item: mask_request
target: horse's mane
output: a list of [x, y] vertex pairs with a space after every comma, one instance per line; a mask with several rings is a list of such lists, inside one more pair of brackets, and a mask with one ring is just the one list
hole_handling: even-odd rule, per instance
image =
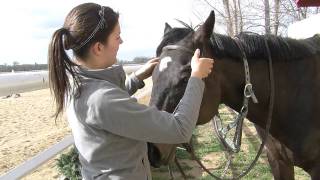
[[[266, 39], [270, 50], [271, 56], [273, 61], [292, 61], [314, 56], [316, 54], [320, 54], [320, 36], [316, 35], [313, 37], [307, 39], [299, 40], [272, 35], [261, 35], [250, 33], [241, 33], [236, 36], [240, 41], [244, 51], [248, 59], [268, 59], [268, 54], [265, 42]], [[240, 50], [235, 41], [231, 37], [219, 34], [212, 34], [211, 40], [213, 47], [214, 55], [218, 58], [227, 57], [236, 59], [240, 59], [241, 55]]]
[[[270, 50], [271, 56], [273, 61], [292, 61], [314, 56], [316, 54], [320, 54], [320, 35], [316, 35], [313, 37], [307, 39], [299, 40], [272, 35], [259, 35], [254, 33], [247, 32], [238, 34], [236, 37], [240, 39], [243, 49], [248, 59], [248, 60], [261, 59], [268, 59], [268, 54], [267, 49], [265, 45], [265, 38]], [[213, 53], [216, 58], [226, 58], [240, 59], [241, 55], [241, 52], [234, 39], [229, 36], [213, 33], [211, 39], [212, 44], [213, 48]], [[187, 36], [189, 33], [193, 33], [196, 31], [192, 27], [181, 21], [179, 21], [183, 25], [186, 27], [182, 28], [174, 28], [164, 35], [162, 41], [158, 47], [156, 52], [158, 57], [159, 56], [163, 47], [167, 45], [173, 44]]]

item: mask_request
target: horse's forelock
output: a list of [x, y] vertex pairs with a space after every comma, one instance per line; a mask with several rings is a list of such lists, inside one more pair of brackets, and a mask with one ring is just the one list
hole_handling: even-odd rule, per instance
[[191, 30], [193, 29], [187, 28], [173, 28], [163, 36], [162, 40], [157, 48], [156, 53], [157, 56], [160, 56], [161, 53], [164, 46], [171, 45], [176, 43], [184, 38], [189, 34], [195, 31]]

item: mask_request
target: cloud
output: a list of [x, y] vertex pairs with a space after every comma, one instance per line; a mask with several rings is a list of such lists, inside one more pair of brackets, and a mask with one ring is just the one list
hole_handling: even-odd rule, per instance
[[[59, 0], [55, 1], [47, 0], [36, 0], [22, 1], [12, 0], [0, 7], [0, 22], [2, 22], [0, 30], [0, 39], [1, 37], [0, 47], [1, 51], [0, 56], [0, 64], [18, 61], [21, 63], [47, 63], [47, 48], [51, 37], [54, 31], [62, 26], [65, 18], [68, 13], [73, 7], [87, 1], [73, 1]], [[174, 26], [179, 25], [174, 19], [180, 19], [188, 23], [197, 21], [192, 13], [192, 0], [160, 0], [156, 1], [144, 0], [137, 0], [133, 1], [123, 0], [94, 0], [94, 2], [111, 7], [120, 13], [120, 22], [122, 30], [122, 36], [124, 42], [120, 49], [118, 54], [120, 59], [131, 58], [137, 56], [152, 56], [155, 52], [156, 47], [159, 43], [163, 34], [164, 23], [167, 22]]]

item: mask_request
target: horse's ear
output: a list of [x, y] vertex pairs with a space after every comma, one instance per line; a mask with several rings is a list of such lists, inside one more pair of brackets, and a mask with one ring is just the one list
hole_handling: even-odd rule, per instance
[[206, 39], [209, 39], [211, 36], [212, 35], [215, 22], [215, 15], [214, 11], [211, 11], [210, 15], [209, 16], [206, 20], [204, 24], [200, 26], [198, 30], [196, 32], [194, 37], [196, 41], [202, 41]]
[[165, 25], [164, 34], [168, 33], [172, 28], [168, 23], [165, 23]]

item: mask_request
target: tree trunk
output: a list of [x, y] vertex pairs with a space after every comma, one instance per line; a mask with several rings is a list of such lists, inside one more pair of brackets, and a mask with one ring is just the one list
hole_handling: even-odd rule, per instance
[[275, 0], [275, 9], [274, 20], [275, 18], [274, 33], [276, 35], [278, 35], [279, 21], [279, 17], [280, 11], [279, 13], [280, 9], [280, 0]]
[[271, 34], [270, 21], [270, 13], [269, 0], [264, 0], [265, 14], [265, 34]]
[[240, 27], [240, 32], [243, 32], [243, 25], [244, 27], [243, 20], [242, 13], [240, 0], [238, 0], [239, 15], [240, 24], [239, 29]]
[[239, 29], [238, 16], [238, 15], [237, 0], [233, 0], [234, 10], [234, 15], [233, 13], [234, 17], [234, 20], [235, 34], [238, 34], [239, 33]]
[[233, 36], [234, 34], [233, 25], [230, 11], [229, 4], [229, 0], [223, 0], [223, 3], [226, 15], [227, 19], [227, 31], [229, 36]]

